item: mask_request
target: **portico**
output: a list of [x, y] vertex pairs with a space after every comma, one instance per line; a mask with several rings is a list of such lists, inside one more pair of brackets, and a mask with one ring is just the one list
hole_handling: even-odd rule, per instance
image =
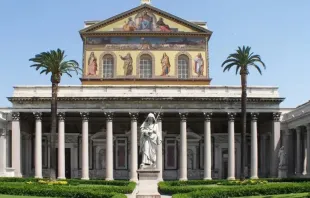
[[[149, 112], [160, 113], [160, 127], [163, 139], [159, 154], [157, 167], [161, 170], [162, 179], [210, 179], [221, 178], [234, 179], [240, 175], [240, 111], [237, 96], [241, 90], [236, 87], [223, 87], [219, 86], [197, 87], [190, 89], [186, 86], [146, 86], [142, 88], [133, 86], [82, 86], [70, 87], [70, 93], [65, 85], [59, 89], [58, 129], [56, 141], [57, 157], [57, 178], [103, 178], [107, 180], [120, 179], [129, 179], [137, 182], [137, 170], [140, 158], [138, 151], [139, 127]], [[16, 176], [23, 176], [27, 175], [39, 178], [48, 176], [49, 169], [50, 143], [49, 123], [50, 118], [49, 109], [49, 93], [50, 87], [39, 87], [16, 87], [13, 95], [10, 99], [15, 107], [12, 113], [12, 123], [11, 160]], [[254, 87], [248, 89], [253, 92], [249, 96], [249, 129], [247, 133], [249, 148], [248, 153], [249, 177], [256, 178], [263, 175], [263, 170], [269, 170], [269, 176], [277, 171], [277, 158], [269, 158], [272, 165], [262, 163], [265, 157], [258, 154], [266, 148], [258, 145], [270, 145], [270, 156], [277, 156], [280, 141], [279, 114], [276, 109], [282, 99], [278, 97], [277, 88]], [[16, 153], [24, 134], [30, 137], [30, 142], [34, 142], [33, 147], [27, 147]], [[21, 157], [28, 152], [33, 156], [33, 160], [25, 161]], [[266, 142], [265, 136], [270, 137], [273, 141]], [[92, 97], [95, 91], [99, 97]], [[27, 164], [32, 169], [24, 169]], [[207, 92], [210, 97], [203, 97]]]

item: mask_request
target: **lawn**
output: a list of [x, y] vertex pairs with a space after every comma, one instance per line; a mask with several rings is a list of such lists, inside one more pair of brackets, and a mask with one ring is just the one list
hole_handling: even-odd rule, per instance
[[302, 198], [306, 197], [309, 193], [299, 193], [295, 194], [287, 194], [275, 195], [271, 195], [257, 196], [253, 196], [241, 197], [237, 197], [240, 198]]

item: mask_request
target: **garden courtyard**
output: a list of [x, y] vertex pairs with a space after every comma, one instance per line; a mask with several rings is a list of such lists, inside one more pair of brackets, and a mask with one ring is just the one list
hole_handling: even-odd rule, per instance
[[[200, 180], [178, 181], [164, 181], [158, 183], [158, 190], [163, 197], [182, 198], [226, 198], [230, 197], [253, 198], [295, 198], [310, 197], [310, 180], [308, 179], [297, 178], [275, 179], [267, 178], [269, 179], [247, 180], [242, 181], [236, 180], [232, 181], [224, 180]], [[9, 198], [46, 197], [61, 197], [84, 198], [115, 198], [136, 197], [136, 183], [122, 180], [109, 181], [101, 180], [80, 180], [76, 179], [60, 180], [52, 182], [45, 179], [23, 178], [0, 178], [0, 198]]]

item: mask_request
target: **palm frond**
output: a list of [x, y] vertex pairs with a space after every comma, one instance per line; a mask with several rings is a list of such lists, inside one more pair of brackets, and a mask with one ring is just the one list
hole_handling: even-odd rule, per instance
[[47, 74], [51, 73], [51, 80], [55, 79], [59, 80], [60, 76], [65, 73], [66, 74], [70, 77], [72, 77], [71, 72], [75, 72], [78, 75], [80, 71], [82, 71], [77, 61], [73, 60], [66, 61], [64, 60], [66, 56], [65, 51], [58, 48], [58, 49], [45, 52], [41, 52], [40, 54], [36, 54], [33, 58], [28, 59], [34, 63], [29, 67], [34, 67], [37, 69], [35, 70], [40, 70], [40, 74], [44, 73]]

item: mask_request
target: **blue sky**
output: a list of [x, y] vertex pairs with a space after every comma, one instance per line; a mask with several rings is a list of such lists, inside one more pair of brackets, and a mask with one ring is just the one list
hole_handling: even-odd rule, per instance
[[[250, 86], [279, 86], [280, 96], [287, 98], [280, 107], [294, 107], [310, 100], [309, 79], [310, 65], [306, 58], [310, 56], [310, 0], [261, 0], [257, 1], [241, 0], [193, 0], [189, 1], [181, 0], [152, 0], [152, 5], [156, 7], [188, 20], [198, 20], [207, 21], [209, 29], [213, 31], [210, 43], [210, 74], [213, 79], [211, 85], [240, 85], [240, 77], [233, 72], [223, 73], [220, 66], [229, 53], [233, 53], [237, 46], [246, 45], [251, 46], [254, 53], [260, 54], [267, 67], [262, 76], [255, 71], [250, 73], [248, 82]], [[0, 52], [1, 61], [0, 106], [12, 106], [6, 97], [12, 96], [14, 85], [50, 85], [49, 78], [36, 72], [34, 68], [30, 68], [29, 58], [40, 52], [58, 48], [64, 49], [70, 59], [74, 59], [81, 63], [82, 57], [82, 43], [78, 31], [83, 28], [84, 20], [103, 20], [137, 6], [140, 4], [140, 0], [116, 0], [112, 1], [104, 0], [55, 0], [51, 1], [33, 0], [22, 1], [18, 0], [11, 0], [7, 1], [1, 1], [0, 14], [1, 29], [0, 34], [1, 43]], [[73, 79], [64, 76], [61, 85], [80, 84], [79, 78], [75, 75]]]

